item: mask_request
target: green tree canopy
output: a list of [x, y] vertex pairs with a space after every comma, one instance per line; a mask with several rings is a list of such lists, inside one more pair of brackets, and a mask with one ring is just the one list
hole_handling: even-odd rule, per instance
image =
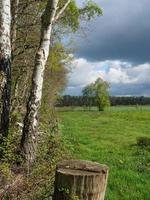
[[83, 96], [87, 98], [87, 99], [86, 103], [87, 101], [88, 106], [90, 106], [90, 97], [93, 97], [94, 95], [96, 103], [99, 110], [99, 111], [103, 111], [105, 108], [106, 107], [110, 106], [109, 91], [108, 89], [110, 88], [110, 84], [106, 81], [105, 82], [102, 78], [98, 78], [95, 82], [90, 84], [83, 89], [82, 92]]

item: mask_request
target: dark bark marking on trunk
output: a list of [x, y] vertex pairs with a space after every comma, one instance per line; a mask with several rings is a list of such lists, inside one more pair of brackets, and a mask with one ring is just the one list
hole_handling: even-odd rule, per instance
[[11, 89], [11, 60], [10, 58], [6, 59], [7, 58], [2, 58], [0, 61], [0, 73], [2, 77], [1, 86], [1, 108], [2, 106], [1, 111], [1, 116], [0, 133], [3, 135], [1, 136], [7, 137], [9, 129], [9, 119], [10, 107]]

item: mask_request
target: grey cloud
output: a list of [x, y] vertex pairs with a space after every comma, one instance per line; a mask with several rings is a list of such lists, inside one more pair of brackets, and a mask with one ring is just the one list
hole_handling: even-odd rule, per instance
[[149, 84], [113, 84], [111, 87], [111, 92], [110, 90], [111, 95], [126, 96], [124, 95], [139, 96], [150, 96], [150, 89]]
[[122, 62], [118, 60], [112, 61], [94, 62], [90, 62], [85, 59], [81, 58], [73, 60], [72, 63], [72, 73], [70, 73], [68, 78], [69, 80], [68, 87], [66, 91], [64, 92], [67, 94], [76, 95], [80, 95], [83, 87], [93, 82], [99, 77], [100, 77], [107, 81], [111, 84], [111, 88], [110, 91], [111, 95], [125, 95], [146, 96], [150, 96], [150, 64], [146, 63], [141, 65], [133, 65], [133, 67], [130, 63], [124, 62]]
[[[110, 95], [119, 96], [129, 96], [127, 95], [132, 96], [150, 96], [150, 88], [148, 84], [112, 84], [111, 86]], [[72, 87], [68, 87], [65, 92], [65, 94], [73, 95], [74, 96], [83, 94], [82, 93], [82, 91], [83, 87], [79, 86], [73, 88]]]
[[99, 61], [104, 60], [120, 60], [127, 61], [133, 63], [141, 63], [150, 62], [150, 0], [108, 0], [96, 0], [100, 4], [104, 11], [104, 16], [99, 18], [91, 23], [89, 25], [87, 35], [87, 39], [78, 38], [78, 48], [77, 57], [83, 57], [89, 60]]
[[67, 94], [74, 96], [77, 96], [82, 94], [82, 89], [84, 89], [80, 86], [75, 86], [77, 87], [67, 87], [64, 93]]

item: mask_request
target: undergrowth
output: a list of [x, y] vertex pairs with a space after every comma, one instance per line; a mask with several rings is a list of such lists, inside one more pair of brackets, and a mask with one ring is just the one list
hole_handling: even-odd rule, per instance
[[53, 187], [55, 175], [55, 168], [57, 163], [62, 160], [69, 158], [70, 156], [66, 149], [66, 143], [65, 138], [62, 137], [61, 132], [61, 127], [58, 120], [53, 116], [53, 120], [50, 121], [50, 122], [48, 127], [47, 123], [42, 122], [41, 126], [40, 131], [41, 136], [39, 142], [39, 146], [36, 161], [33, 165], [29, 167], [22, 159], [19, 153], [19, 149], [21, 134], [21, 130], [15, 125], [11, 127], [10, 132], [8, 137], [0, 146], [1, 159], [0, 162], [0, 199], [5, 200], [19, 200], [17, 199], [26, 200], [37, 200], [52, 199], [53, 191]]

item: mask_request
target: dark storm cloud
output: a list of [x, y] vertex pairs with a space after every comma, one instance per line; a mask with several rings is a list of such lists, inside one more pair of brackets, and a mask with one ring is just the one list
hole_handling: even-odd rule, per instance
[[[117, 96], [145, 96], [150, 97], [150, 89], [149, 84], [112, 84], [111, 86], [110, 95]], [[82, 91], [83, 87], [79, 86], [75, 87], [68, 87], [65, 92], [65, 94], [74, 95], [72, 96], [76, 95], [79, 96], [77, 95], [82, 95]]]
[[150, 62], [150, 0], [97, 0], [97, 1], [103, 9], [104, 13], [104, 17], [99, 17], [97, 20], [90, 23], [88, 28], [89, 30], [87, 33], [87, 38], [85, 39], [78, 38], [78, 44], [79, 44], [78, 48], [77, 57], [83, 57], [89, 60], [99, 61], [104, 60], [120, 60], [127, 61], [133, 63], [141, 63]]
[[148, 96], [146, 97], [150, 96], [150, 89], [149, 84], [112, 84], [110, 93], [112, 94], [110, 95], [126, 96], [126, 95], [133, 96]]

